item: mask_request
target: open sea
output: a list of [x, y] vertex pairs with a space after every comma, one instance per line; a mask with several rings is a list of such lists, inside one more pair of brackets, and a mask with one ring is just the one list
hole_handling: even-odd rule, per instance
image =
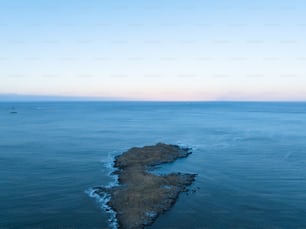
[[[0, 229], [96, 229], [111, 228], [109, 219], [113, 216], [103, 210], [103, 201], [90, 197], [90, 187], [110, 184], [114, 179], [110, 174], [113, 157], [135, 146], [151, 145], [160, 142], [175, 144], [192, 147], [193, 154], [172, 164], [160, 166], [156, 169], [162, 173], [179, 172], [198, 173], [196, 180], [190, 188], [198, 191], [182, 193], [174, 206], [156, 220], [150, 229], [213, 229], [248, 228], [285, 229], [306, 228], [306, 103], [296, 103], [196, 102], [63, 102], [2, 102], [0, 106]], [[12, 109], [18, 113], [12, 114]]]

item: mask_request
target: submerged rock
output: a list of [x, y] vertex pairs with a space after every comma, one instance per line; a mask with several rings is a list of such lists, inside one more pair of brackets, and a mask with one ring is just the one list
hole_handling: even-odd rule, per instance
[[119, 228], [130, 229], [142, 229], [144, 226], [152, 224], [159, 214], [169, 209], [175, 202], [178, 197], [180, 192], [186, 191], [186, 187], [194, 181], [196, 174], [173, 173], [165, 175], [156, 175], [148, 172], [152, 167], [160, 164], [173, 162], [177, 159], [186, 157], [191, 153], [188, 148], [181, 148], [178, 146], [159, 143], [153, 146], [147, 146], [140, 148], [135, 147], [116, 157], [113, 166], [119, 170], [115, 173], [118, 175], [119, 186], [110, 188], [100, 187], [95, 187], [95, 194], [102, 195], [106, 193], [110, 194], [111, 198], [108, 204], [116, 213]]

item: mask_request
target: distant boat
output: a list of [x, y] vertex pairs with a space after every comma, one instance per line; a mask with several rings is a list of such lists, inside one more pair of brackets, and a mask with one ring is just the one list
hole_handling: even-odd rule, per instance
[[15, 109], [15, 107], [12, 107], [10, 113], [11, 114], [17, 114], [18, 113]]

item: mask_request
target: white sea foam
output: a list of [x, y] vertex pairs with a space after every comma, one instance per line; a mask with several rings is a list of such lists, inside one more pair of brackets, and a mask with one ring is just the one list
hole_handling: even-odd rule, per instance
[[[108, 204], [111, 198], [110, 194], [106, 193], [101, 193], [97, 194], [95, 189], [91, 188], [90, 188], [85, 191], [85, 192], [89, 197], [94, 198], [103, 210], [110, 216], [109, 220], [109, 224], [111, 228], [116, 229], [118, 228], [118, 222], [116, 217], [116, 213]], [[113, 180], [107, 184], [102, 186], [103, 187], [107, 188], [111, 188], [119, 185], [118, 177], [119, 176], [113, 173], [118, 169], [114, 168], [114, 158], [116, 154], [115, 152], [110, 152], [107, 157], [107, 161], [102, 161], [104, 167], [109, 171], [108, 174]]]
[[149, 212], [145, 212], [146, 216], [150, 217], [151, 218], [155, 218], [157, 215], [157, 213], [153, 211], [147, 211]]
[[188, 148], [191, 152], [193, 150], [197, 150], [199, 148], [198, 145], [195, 145], [183, 143], [181, 141], [177, 141], [179, 142], [176, 142], [176, 146], [177, 145], [181, 148]]
[[94, 192], [97, 190], [90, 188], [85, 191], [85, 192], [88, 196], [95, 199], [100, 206], [109, 216], [109, 221], [108, 219], [109, 224], [112, 229], [117, 229], [118, 227], [118, 222], [116, 217], [116, 213], [108, 204], [108, 203], [110, 200], [110, 195], [106, 193], [98, 194]]

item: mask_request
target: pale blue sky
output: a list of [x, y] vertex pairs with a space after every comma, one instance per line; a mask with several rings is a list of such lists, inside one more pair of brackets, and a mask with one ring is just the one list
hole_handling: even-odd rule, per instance
[[85, 1], [71, 0], [0, 0], [0, 94], [20, 94], [105, 97], [147, 100], [300, 100], [306, 100], [306, 2], [301, 0], [280, 1], [212, 0], [182, 1], [178, 0], [134, 1], [89, 0]]

